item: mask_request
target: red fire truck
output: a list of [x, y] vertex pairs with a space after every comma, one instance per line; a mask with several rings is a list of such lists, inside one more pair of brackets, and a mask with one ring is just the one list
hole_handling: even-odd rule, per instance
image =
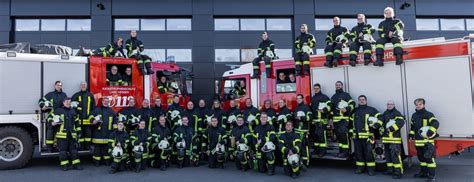
[[[80, 81], [87, 81], [91, 91], [95, 97], [97, 105], [102, 97], [112, 97], [111, 106], [116, 112], [127, 106], [130, 98], [134, 98], [136, 102], [136, 107], [141, 107], [141, 102], [145, 99], [154, 99], [158, 97], [162, 99], [163, 107], [167, 107], [173, 95], [178, 95], [180, 99], [180, 104], [185, 105], [189, 99], [187, 92], [190, 81], [191, 73], [173, 63], [164, 63], [152, 62], [152, 68], [156, 73], [149, 75], [141, 75], [134, 59], [120, 58], [86, 57], [59, 55], [52, 55], [9, 52], [0, 52], [0, 101], [0, 169], [6, 169], [19, 168], [25, 166], [31, 158], [36, 146], [41, 155], [56, 155], [42, 150], [45, 143], [45, 122], [38, 106], [38, 100], [47, 93], [54, 90], [54, 82], [58, 80], [63, 81], [63, 90], [69, 97], [80, 90]], [[130, 86], [110, 86], [106, 84], [106, 76], [113, 66], [117, 66], [119, 73], [124, 74], [127, 67], [132, 69], [132, 82]], [[157, 79], [162, 76], [166, 76], [170, 82], [175, 82], [175, 93], [159, 93], [157, 86]]]
[[[368, 97], [368, 104], [376, 108], [381, 112], [386, 111], [386, 101], [391, 100], [395, 101], [397, 107], [406, 117], [409, 122], [412, 114], [415, 110], [413, 100], [421, 97], [427, 99], [427, 108], [434, 113], [441, 124], [438, 132], [440, 137], [436, 139], [436, 155], [445, 156], [474, 145], [474, 120], [473, 113], [474, 97], [472, 65], [474, 61], [472, 51], [473, 44], [472, 37], [449, 40], [438, 38], [410, 41], [404, 42], [405, 62], [402, 66], [395, 66], [391, 45], [386, 46], [385, 57], [386, 63], [385, 67], [367, 66], [359, 63], [355, 68], [348, 65], [348, 60], [338, 60], [339, 66], [335, 68], [327, 68], [323, 66], [325, 59], [325, 55], [313, 55], [310, 59], [311, 73], [306, 76], [296, 76], [295, 82], [285, 83], [279, 83], [278, 78], [280, 74], [290, 75], [295, 73], [293, 59], [273, 60], [271, 72], [266, 74], [264, 62], [260, 64], [261, 78], [251, 79], [253, 72], [251, 63], [245, 64], [236, 69], [225, 72], [220, 87], [220, 94], [227, 106], [230, 99], [235, 99], [243, 108], [245, 99], [251, 98], [255, 106], [262, 106], [265, 100], [270, 99], [274, 108], [278, 111], [278, 100], [285, 99], [289, 108], [294, 109], [296, 105], [296, 94], [304, 94], [305, 102], [308, 104], [312, 95], [312, 84], [320, 83], [323, 92], [330, 97], [335, 93], [335, 81], [342, 81], [345, 89], [356, 102], [358, 96], [363, 94]], [[409, 124], [402, 128], [404, 152], [406, 156], [413, 156], [415, 152], [414, 145], [407, 140]], [[236, 82], [245, 81], [247, 94], [239, 98], [232, 95], [232, 90]], [[329, 140], [330, 151], [323, 158], [346, 160], [331, 155], [338, 152], [338, 145], [331, 134]], [[383, 146], [379, 140], [374, 149], [378, 161], [384, 161]], [[342, 57], [349, 57], [348, 50], [344, 49]], [[363, 60], [363, 55], [359, 55], [359, 60]], [[265, 78], [267, 74], [271, 74], [271, 78]]]

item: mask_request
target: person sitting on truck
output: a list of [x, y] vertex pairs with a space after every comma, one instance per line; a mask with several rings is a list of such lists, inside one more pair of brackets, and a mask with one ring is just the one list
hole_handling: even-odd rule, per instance
[[122, 85], [125, 86], [131, 86], [132, 84], [132, 71], [131, 67], [127, 67], [125, 71], [125, 73], [126, 74], [122, 75]]
[[266, 74], [267, 78], [271, 78], [271, 63], [270, 65], [271, 60], [276, 59], [275, 48], [274, 42], [268, 38], [268, 33], [263, 31], [262, 36], [262, 40], [259, 45], [258, 48], [258, 57], [253, 60], [253, 78], [258, 78], [260, 75], [260, 68], [259, 70], [260, 61], [264, 61], [265, 62]]
[[435, 145], [434, 140], [439, 136], [437, 132], [439, 128], [440, 124], [434, 115], [434, 114], [426, 110], [425, 105], [425, 101], [423, 98], [419, 98], [414, 101], [416, 108], [416, 112], [412, 114], [411, 121], [411, 125], [409, 135], [409, 139], [414, 141], [417, 153], [418, 160], [420, 161], [420, 172], [413, 177], [420, 178], [427, 178], [431, 181], [435, 181], [435, 171], [436, 167], [435, 156]]
[[[51, 116], [52, 118], [55, 109], [63, 107], [63, 103], [61, 102], [68, 96], [62, 90], [62, 82], [60, 81], [56, 81], [54, 86], [55, 90], [46, 94], [44, 97], [39, 100], [39, 106], [41, 109], [43, 113], [47, 113], [48, 114], [45, 119], [48, 120]], [[56, 127], [52, 126], [50, 122], [47, 122], [46, 127], [46, 136], [45, 143], [49, 152], [53, 152], [54, 138]]]
[[161, 76], [159, 82], [157, 83], [158, 87], [158, 89], [159, 93], [163, 94], [168, 92], [172, 92], [170, 91], [172, 90], [170, 82], [167, 81], [167, 77], [165, 76]]
[[[137, 32], [133, 29], [130, 33], [131, 37], [127, 40], [126, 41], [125, 47], [127, 51], [127, 57], [131, 58], [135, 58], [137, 61], [137, 65], [139, 69], [142, 74], [143, 75], [147, 74], [148, 75], [155, 73], [154, 72], [151, 68], [151, 64], [152, 58], [147, 55], [143, 54], [144, 48], [143, 42], [138, 39], [137, 38]], [[146, 68], [146, 73], [145, 71]]]
[[78, 106], [74, 107], [78, 115], [80, 121], [82, 134], [80, 139], [78, 140], [81, 144], [81, 150], [89, 150], [90, 148], [91, 141], [92, 135], [92, 127], [89, 118], [90, 113], [94, 110], [96, 105], [94, 96], [91, 92], [87, 90], [87, 83], [83, 81], [83, 82], [80, 83], [80, 91], [76, 93], [72, 96], [72, 101], [76, 102]]
[[327, 35], [325, 40], [326, 44], [325, 50], [324, 50], [326, 57], [326, 61], [323, 65], [330, 68], [334, 66], [337, 67], [338, 63], [337, 61], [341, 58], [342, 50], [342, 49], [348, 41], [346, 37], [349, 37], [349, 33], [346, 27], [341, 26], [341, 22], [339, 17], [334, 17], [333, 19], [334, 27], [327, 32]]
[[114, 66], [111, 67], [111, 71], [107, 73], [106, 78], [106, 82], [108, 86], [118, 86], [122, 85], [122, 77], [120, 73], [118, 73], [118, 67], [114, 65]]
[[[79, 119], [75, 110], [71, 108], [71, 99], [67, 97], [62, 100], [62, 107], [58, 107], [54, 112], [54, 116], [59, 116], [59, 121], [55, 121], [51, 118], [52, 125], [61, 128], [57, 131], [56, 136], [59, 148], [59, 158], [62, 171], [67, 171], [71, 162], [73, 168], [77, 170], [81, 170], [83, 169], [80, 164], [80, 160], [78, 157], [78, 142], [81, 129], [79, 122]], [[69, 161], [69, 156], [70, 158], [71, 161]]]
[[373, 43], [373, 39], [372, 35], [375, 31], [375, 29], [370, 24], [366, 23], [365, 16], [364, 14], [358, 14], [357, 17], [357, 25], [352, 28], [349, 36], [352, 42], [350, 45], [350, 60], [349, 64], [352, 66], [356, 66], [356, 60], [358, 56], [359, 50], [361, 46], [363, 47], [364, 59], [364, 65], [368, 65], [371, 61], [372, 52], [372, 48], [371, 43]]
[[373, 66], [383, 66], [384, 58], [384, 47], [386, 43], [393, 43], [393, 54], [395, 55], [396, 65], [399, 65], [403, 63], [403, 51], [402, 47], [403, 35], [404, 23], [399, 19], [395, 18], [394, 9], [390, 7], [386, 7], [384, 11], [385, 20], [380, 23], [378, 27], [378, 33], [380, 38], [376, 42], [376, 61]]
[[[119, 37], [115, 42], [111, 43], [110, 43], [105, 47], [99, 48], [97, 51], [96, 55], [102, 56], [104, 57], [125, 57], [125, 55], [123, 51], [123, 39]], [[117, 52], [118, 53], [122, 54], [117, 56]]]
[[241, 81], [236, 82], [234, 86], [234, 88], [231, 92], [234, 98], [238, 98], [242, 97], [246, 95], [246, 90], [245, 81], [243, 80], [239, 80]]
[[307, 24], [302, 24], [300, 28], [300, 30], [301, 34], [296, 38], [295, 43], [295, 51], [296, 53], [294, 57], [295, 61], [295, 65], [296, 75], [298, 76], [302, 75], [302, 66], [303, 68], [304, 74], [309, 75], [310, 67], [310, 55], [314, 53], [312, 49], [316, 46], [316, 41], [313, 35], [309, 33], [308, 32], [308, 28]]
[[277, 83], [279, 84], [284, 83], [288, 83], [289, 81], [285, 73], [284, 72], [280, 72], [278, 75], [278, 78]]

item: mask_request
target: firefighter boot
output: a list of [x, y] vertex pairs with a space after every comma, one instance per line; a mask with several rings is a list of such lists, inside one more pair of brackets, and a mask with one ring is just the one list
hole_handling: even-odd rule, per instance
[[79, 164], [74, 164], [73, 167], [75, 170], [83, 170], [83, 167]]
[[69, 165], [65, 164], [67, 165], [62, 165], [61, 168], [62, 171], [66, 171], [69, 170]]
[[364, 59], [364, 65], [366, 66], [370, 64], [371, 62], [371, 60], [369, 59]]
[[396, 56], [395, 54], [396, 58], [396, 65], [400, 65], [403, 64], [403, 59], [402, 55], [397, 54]]
[[384, 66], [383, 59], [383, 55], [376, 55], [377, 58], [375, 64], [374, 62], [374, 66], [380, 66], [380, 67]]
[[147, 63], [145, 63], [147, 75], [153, 74], [154, 72], [151, 68], [151, 63], [149, 62]]

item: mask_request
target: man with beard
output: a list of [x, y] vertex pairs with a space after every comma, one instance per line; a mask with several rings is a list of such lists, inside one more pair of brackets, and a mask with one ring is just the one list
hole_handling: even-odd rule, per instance
[[335, 133], [339, 144], [339, 153], [337, 156], [340, 158], [345, 158], [348, 156], [349, 148], [348, 131], [349, 133], [348, 126], [350, 117], [355, 107], [355, 104], [351, 97], [348, 93], [343, 91], [343, 84], [341, 81], [337, 81], [335, 85], [336, 87], [336, 93], [331, 97], [332, 109], [331, 107], [332, 113], [332, 117], [334, 128]]

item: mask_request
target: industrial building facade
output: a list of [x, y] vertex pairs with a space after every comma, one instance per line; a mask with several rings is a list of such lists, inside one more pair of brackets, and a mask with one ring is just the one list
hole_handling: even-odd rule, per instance
[[332, 1], [328, 0], [266, 0], [262, 1], [244, 0], [116, 0], [0, 0], [0, 44], [19, 42], [42, 43], [66, 45], [76, 50], [82, 47], [95, 49], [104, 46], [118, 37], [128, 38], [130, 30], [137, 30], [139, 39], [145, 44], [146, 53], [156, 61], [174, 60], [181, 66], [191, 69], [194, 74], [192, 89], [192, 98], [212, 99], [215, 92], [215, 81], [220, 79], [223, 72], [237, 65], [251, 61], [257, 55], [256, 51], [262, 31], [267, 31], [271, 40], [275, 42], [279, 58], [292, 57], [294, 39], [299, 33], [299, 25], [303, 23], [308, 24], [311, 33], [315, 35], [317, 42], [317, 53], [322, 53], [326, 33], [332, 26], [332, 16], [341, 16], [343, 26], [350, 28], [356, 24], [356, 13], [366, 13], [368, 23], [376, 27], [383, 18], [383, 9], [388, 6], [394, 7], [397, 18], [401, 19], [405, 25], [405, 37], [411, 39], [419, 39], [435, 37], [458, 38], [474, 32], [474, 0], [365, 0], [361, 1], [347, 0]]

